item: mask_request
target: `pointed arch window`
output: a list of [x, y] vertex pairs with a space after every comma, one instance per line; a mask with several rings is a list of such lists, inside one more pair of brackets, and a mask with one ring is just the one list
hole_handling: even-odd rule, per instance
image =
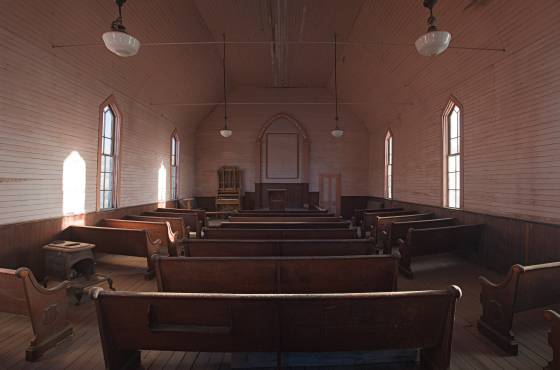
[[178, 178], [179, 174], [179, 139], [175, 130], [171, 137], [170, 160], [170, 189], [171, 199], [175, 200], [178, 199], [178, 188], [179, 182]]
[[120, 125], [121, 120], [119, 112], [113, 99], [111, 97], [100, 106], [100, 122], [99, 133], [98, 156], [97, 208], [101, 210], [106, 209], [116, 208], [118, 200], [118, 187], [119, 151]]
[[455, 99], [451, 99], [443, 115], [444, 161], [444, 206], [450, 208], [461, 208], [462, 204], [462, 196], [463, 192], [462, 179], [462, 107]]
[[385, 139], [385, 176], [384, 197], [387, 199], [393, 199], [393, 136], [390, 130], [388, 130]]

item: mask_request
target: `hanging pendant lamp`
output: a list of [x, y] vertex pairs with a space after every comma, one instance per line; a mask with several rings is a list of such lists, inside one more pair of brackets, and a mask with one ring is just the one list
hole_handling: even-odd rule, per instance
[[224, 128], [219, 131], [220, 135], [226, 138], [232, 136], [233, 132], [232, 130], [228, 128], [227, 104], [227, 100], [226, 79], [226, 37], [223, 33], [223, 83], [224, 105]]
[[335, 128], [331, 132], [332, 136], [336, 138], [340, 138], [344, 135], [344, 131], [340, 128], [338, 122], [339, 122], [338, 105], [338, 97], [337, 74], [337, 37], [335, 33], [334, 38], [334, 73], [335, 95]]
[[122, 20], [122, 7], [127, 0], [116, 0], [119, 14], [116, 20], [112, 22], [111, 31], [105, 32], [102, 36], [105, 46], [113, 53], [121, 57], [128, 57], [136, 55], [140, 48], [140, 43], [138, 39], [128, 34]]
[[451, 34], [446, 31], [438, 31], [436, 24], [436, 18], [433, 14], [433, 8], [437, 2], [437, 0], [424, 0], [423, 3], [424, 7], [428, 8], [430, 12], [430, 15], [427, 22], [429, 26], [427, 33], [419, 37], [415, 43], [416, 48], [419, 54], [423, 56], [433, 56], [441, 54], [448, 48], [451, 41]]

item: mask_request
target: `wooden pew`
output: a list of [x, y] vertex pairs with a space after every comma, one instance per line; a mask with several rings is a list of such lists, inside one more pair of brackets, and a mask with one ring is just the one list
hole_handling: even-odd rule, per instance
[[14, 314], [23, 315], [30, 317], [33, 333], [33, 337], [25, 353], [26, 361], [35, 361], [45, 352], [72, 334], [72, 328], [67, 318], [68, 301], [66, 292], [69, 282], [65, 281], [52, 288], [45, 288], [37, 282], [32, 272], [27, 268], [23, 267], [16, 270], [0, 268], [0, 311]]
[[306, 240], [239, 240], [217, 239], [190, 239], [184, 244], [185, 256], [200, 257], [251, 257], [274, 256], [333, 256], [356, 255], [369, 255], [378, 252], [371, 240], [362, 239]]
[[232, 211], [209, 211], [205, 209], [197, 207], [196, 199], [192, 198], [186, 199], [179, 199], [175, 202], [178, 209], [194, 210], [200, 210], [205, 211], [205, 216], [208, 218], [225, 218], [229, 217], [232, 213]]
[[152, 221], [126, 220], [124, 219], [105, 219], [100, 222], [99, 226], [105, 227], [141, 230], [147, 230], [151, 240], [160, 240], [162, 243], [160, 248], [166, 248], [168, 251], [168, 255], [177, 256], [177, 248], [180, 243], [176, 233], [173, 232], [169, 223], [165, 221], [156, 222]]
[[372, 236], [374, 233], [374, 226], [377, 221], [377, 216], [394, 216], [413, 215], [419, 213], [415, 211], [405, 210], [400, 210], [398, 211], [382, 211], [368, 212], [363, 214], [362, 228], [361, 229], [362, 237], [366, 237], [368, 231]]
[[265, 214], [271, 214], [275, 213], [288, 214], [307, 214], [312, 213], [325, 214], [329, 213], [327, 209], [292, 209], [281, 211], [283, 210], [257, 209], [255, 210], [239, 210], [235, 213], [242, 214], [252, 213]]
[[332, 213], [305, 213], [299, 212], [295, 213], [289, 212], [272, 212], [268, 213], [258, 212], [245, 212], [243, 213], [233, 213], [229, 218], [236, 217], [257, 217], [262, 218], [267, 217], [265, 218], [272, 217], [288, 217], [292, 218], [297, 217], [312, 217], [314, 218], [319, 217], [324, 218], [322, 217], [328, 218], [337, 217]]
[[553, 358], [552, 360], [544, 370], [560, 370], [560, 315], [555, 311], [549, 310], [544, 311], [544, 316], [546, 320], [551, 322], [552, 328], [548, 335], [548, 344], [552, 347], [553, 353]]
[[375, 217], [372, 223], [372, 227], [371, 236], [376, 242], [383, 240], [383, 233], [393, 222], [412, 221], [424, 220], [433, 218], [433, 213], [420, 213], [422, 214], [400, 215], [395, 216], [391, 215], [379, 215]]
[[517, 354], [518, 346], [514, 339], [512, 328], [514, 314], [531, 309], [543, 307], [554, 304], [560, 303], [560, 262], [528, 266], [516, 265], [512, 266], [506, 278], [501, 282], [496, 284], [491, 282], [484, 277], [479, 277], [481, 285], [481, 294], [480, 299], [482, 306], [483, 312], [478, 323], [478, 330], [492, 340], [510, 354]]
[[398, 239], [399, 251], [402, 257], [400, 263], [400, 268], [404, 275], [409, 278], [413, 278], [411, 267], [412, 256], [420, 256], [460, 251], [477, 250], [481, 237], [484, 225], [478, 224], [474, 225], [462, 225], [437, 228], [415, 229], [409, 229], [406, 240]]
[[377, 208], [355, 209], [354, 212], [354, 217], [356, 225], [357, 226], [361, 226], [363, 222], [363, 217], [364, 213], [379, 212], [386, 212], [403, 211], [404, 209], [400, 207], [394, 207], [390, 208]]
[[344, 222], [344, 219], [337, 217], [314, 217], [294, 216], [296, 217], [288, 216], [283, 216], [279, 217], [277, 216], [257, 217], [235, 216], [231, 216], [228, 221], [235, 222]]
[[294, 221], [278, 222], [223, 222], [219, 227], [227, 229], [350, 229], [350, 223], [346, 222], [298, 222]]
[[201, 209], [193, 209], [171, 208], [158, 208], [157, 207], [156, 212], [171, 213], [192, 213], [197, 215], [199, 223], [201, 223], [201, 226], [208, 226], [207, 223], [207, 215], [205, 210]]
[[146, 221], [161, 222], [169, 222], [172, 232], [176, 234], [178, 241], [182, 241], [186, 238], [188, 238], [190, 228], [185, 226], [184, 221], [182, 217], [168, 217], [146, 216], [131, 215], [127, 215], [122, 218], [128, 220]]
[[398, 261], [400, 257], [398, 253], [394, 255], [307, 257], [215, 257], [209, 258], [163, 257], [156, 255], [152, 256], [159, 292], [268, 294], [279, 293], [292, 294], [315, 293], [347, 293], [393, 291], [397, 289]]
[[461, 296], [460, 288], [453, 286], [446, 290], [432, 291], [320, 294], [260, 294], [112, 292], [97, 288], [92, 289], [91, 295], [95, 302], [106, 369], [135, 369], [141, 366], [141, 350], [220, 352], [327, 352], [419, 349], [421, 363], [425, 369], [449, 369], [456, 300]]
[[90, 226], [70, 226], [62, 232], [62, 239], [74, 241], [91, 243], [96, 245], [94, 252], [116, 254], [131, 256], [146, 257], [148, 268], [146, 278], [153, 277], [154, 272], [150, 257], [154, 254], [158, 254], [162, 244], [161, 240], [152, 240], [146, 230], [139, 230]]
[[196, 232], [196, 236], [199, 237], [201, 236], [202, 224], [198, 220], [198, 216], [194, 213], [187, 213], [165, 212], [157, 212], [152, 211], [148, 212], [144, 212], [141, 214], [146, 216], [165, 217], [179, 217], [183, 218], [183, 221], [186, 226], [189, 227], [190, 231]]
[[204, 238], [209, 239], [238, 239], [242, 240], [249, 239], [332, 239], [353, 239], [357, 237], [355, 230], [349, 229], [256, 229], [222, 228], [204, 228]]
[[431, 219], [415, 221], [405, 221], [393, 222], [387, 225], [387, 228], [381, 232], [381, 237], [383, 241], [383, 253], [387, 254], [390, 253], [393, 247], [398, 246], [398, 240], [401, 239], [405, 240], [408, 234], [408, 230], [412, 228], [416, 229], [444, 227], [449, 226], [454, 226], [456, 223], [456, 219], [452, 218], [444, 218], [440, 219]]

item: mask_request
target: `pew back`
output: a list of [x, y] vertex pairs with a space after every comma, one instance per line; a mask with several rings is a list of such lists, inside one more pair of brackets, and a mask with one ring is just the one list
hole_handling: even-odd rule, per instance
[[548, 344], [552, 347], [553, 353], [553, 359], [549, 362], [547, 370], [560, 370], [560, 315], [558, 312], [551, 310], [546, 310], [544, 314], [545, 319], [551, 323], [552, 327], [548, 335]]
[[343, 222], [344, 220], [339, 217], [320, 217], [288, 216], [282, 217], [278, 216], [258, 217], [232, 216], [228, 219], [232, 222], [319, 222], [323, 223], [328, 222]]
[[419, 256], [450, 252], [456, 250], [461, 250], [465, 248], [477, 247], [480, 241], [483, 227], [480, 223], [473, 225], [460, 225], [436, 228], [413, 229], [409, 229], [406, 242], [408, 248], [411, 256]]
[[554, 262], [544, 264], [525, 266], [517, 265], [512, 269], [517, 281], [517, 286], [514, 307], [514, 312], [520, 312], [535, 308], [543, 307], [560, 303], [560, 262]]
[[199, 223], [200, 223], [204, 226], [207, 226], [207, 215], [205, 210], [201, 209], [194, 209], [172, 208], [158, 208], [157, 207], [156, 212], [173, 213], [192, 213], [197, 215]]
[[200, 237], [202, 228], [201, 224], [198, 220], [198, 215], [195, 213], [188, 213], [166, 212], [157, 212], [152, 211], [148, 212], [143, 212], [142, 215], [156, 217], [178, 217], [182, 218], [185, 225], [191, 229], [189, 230], [196, 233], [197, 237]]
[[260, 217], [258, 218], [267, 217], [265, 218], [272, 217], [292, 217], [290, 218], [297, 217], [324, 217], [331, 218], [336, 216], [332, 213], [328, 213], [322, 212], [320, 213], [314, 212], [266, 212], [268, 213], [262, 212], [247, 212], [249, 211], [241, 213], [232, 213], [230, 217]]
[[405, 210], [398, 210], [396, 211], [382, 211], [368, 212], [363, 214], [362, 229], [362, 233], [364, 236], [366, 232], [374, 232], [374, 227], [377, 222], [377, 216], [392, 216], [411, 215], [419, 213], [415, 211]]
[[119, 228], [141, 230], [146, 230], [149, 234], [152, 240], [159, 239], [162, 243], [162, 248], [167, 248], [173, 256], [173, 254], [170, 250], [175, 249], [176, 235], [172, 232], [170, 224], [165, 221], [158, 222], [150, 221], [129, 220], [117, 219], [105, 219], [101, 221], [99, 226], [114, 228]]
[[354, 213], [354, 217], [357, 225], [361, 225], [363, 221], [363, 217], [364, 213], [379, 212], [379, 213], [386, 212], [402, 211], [404, 209], [400, 207], [382, 208], [373, 208], [369, 207], [365, 209], [355, 209]]
[[372, 226], [372, 236], [376, 240], [382, 240], [383, 238], [382, 234], [389, 228], [389, 225], [395, 222], [400, 222], [413, 221], [424, 220], [433, 218], [433, 213], [420, 213], [422, 214], [400, 215], [378, 215], [374, 220]]
[[420, 357], [424, 366], [430, 369], [445, 369], [449, 368], [452, 333], [456, 299], [461, 295], [458, 287], [440, 291], [326, 294], [260, 294], [256, 295], [232, 294], [107, 292], [95, 287], [91, 295], [95, 299], [106, 368], [117, 369], [127, 365], [131, 368], [140, 367], [140, 349], [215, 352], [317, 352], [360, 351], [392, 349], [421, 349]]
[[238, 239], [242, 240], [249, 239], [351, 239], [356, 238], [356, 231], [349, 229], [250, 229], [228, 228], [207, 228], [204, 230], [205, 238], [210, 239]]
[[456, 225], [456, 219], [452, 218], [444, 218], [440, 219], [433, 219], [414, 221], [403, 221], [393, 222], [388, 225], [386, 232], [386, 237], [384, 243], [384, 253], [390, 252], [391, 248], [397, 245], [398, 239], [406, 239], [406, 237], [410, 228], [418, 229], [429, 228], [434, 228], [452, 226]]
[[188, 236], [188, 230], [185, 229], [185, 225], [182, 217], [168, 217], [146, 216], [131, 215], [127, 215], [122, 218], [128, 220], [146, 221], [159, 222], [169, 222], [172, 232], [176, 235], [177, 239], [183, 239]]
[[225, 222], [221, 223], [220, 227], [230, 229], [346, 229], [350, 228], [350, 224], [346, 222], [299, 222], [295, 221], [275, 222], [262, 221], [258, 222]]
[[194, 293], [250, 293], [254, 294], [279, 293], [342, 293], [392, 291], [396, 290], [399, 255], [385, 255], [321, 257], [219, 257], [207, 258], [163, 257], [153, 256], [159, 291]]
[[371, 240], [357, 239], [343, 240], [345, 239], [331, 240], [238, 240], [216, 239], [189, 239], [184, 246], [186, 256], [197, 257], [252, 257], [275, 256], [334, 256], [357, 255], [368, 255], [372, 254], [376, 251], [375, 246]]

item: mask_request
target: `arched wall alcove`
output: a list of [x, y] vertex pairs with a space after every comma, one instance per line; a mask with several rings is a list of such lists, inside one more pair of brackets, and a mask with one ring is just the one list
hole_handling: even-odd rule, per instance
[[286, 113], [280, 113], [266, 121], [259, 132], [256, 143], [255, 181], [256, 207], [268, 207], [267, 190], [273, 188], [279, 188], [286, 189], [288, 207], [302, 207], [308, 204], [310, 156], [310, 142], [308, 134], [300, 122]]

